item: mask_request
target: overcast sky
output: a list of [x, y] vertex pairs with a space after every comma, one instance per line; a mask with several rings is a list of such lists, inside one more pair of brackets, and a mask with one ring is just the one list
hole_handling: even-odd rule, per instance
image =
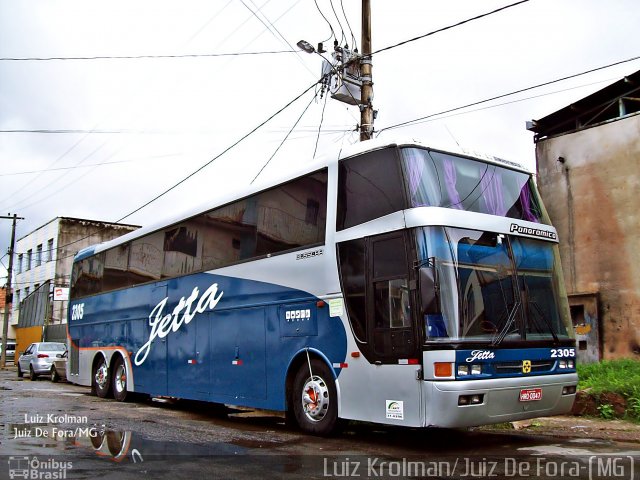
[[[293, 53], [185, 58], [14, 61], [5, 58], [173, 55], [290, 51], [300, 39], [332, 46], [331, 30], [313, 0], [234, 0], [117, 2], [0, 0], [0, 130], [74, 131], [70, 133], [0, 133], [0, 212], [26, 217], [18, 226], [18, 239], [58, 215], [109, 221], [118, 220], [210, 160], [305, 90], [320, 77], [322, 59], [316, 55]], [[376, 129], [482, 100], [617, 62], [640, 55], [640, 6], [637, 0], [532, 0], [501, 12], [376, 55], [373, 59], [374, 106], [378, 111]], [[535, 170], [533, 135], [525, 129], [525, 122], [551, 113], [639, 69], [640, 61], [631, 62], [464, 110], [409, 127], [383, 132], [379, 138], [392, 140], [397, 135], [413, 137], [440, 147], [487, 153], [521, 163]], [[145, 226], [248, 184], [266, 163], [306, 107], [312, 102], [293, 133], [260, 176], [263, 181], [313, 157], [324, 102], [311, 91], [255, 134], [169, 194], [124, 221]], [[512, 3], [488, 0], [372, 0], [373, 51]], [[318, 154], [337, 153], [341, 146], [357, 141], [358, 108], [328, 99], [318, 143]], [[360, 44], [360, 0], [316, 1], [340, 42], [353, 46], [352, 33]], [[0, 256], [8, 250], [11, 222], [3, 219], [0, 223]], [[6, 271], [0, 266], [0, 284], [6, 284]]]

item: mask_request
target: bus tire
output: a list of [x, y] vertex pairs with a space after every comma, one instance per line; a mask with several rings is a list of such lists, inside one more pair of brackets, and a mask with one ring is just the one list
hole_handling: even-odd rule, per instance
[[126, 400], [130, 395], [127, 389], [127, 374], [125, 362], [122, 356], [118, 355], [113, 365], [111, 378], [113, 395], [116, 400], [122, 402]]
[[107, 398], [110, 392], [111, 386], [109, 375], [109, 369], [105, 358], [101, 354], [99, 360], [95, 364], [92, 373], [92, 389], [99, 398]]
[[311, 367], [314, 377], [310, 375], [308, 362], [301, 365], [294, 379], [292, 391], [291, 405], [296, 422], [303, 431], [316, 435], [324, 436], [333, 433], [338, 424], [337, 392], [333, 374], [325, 363], [318, 359], [311, 359]]

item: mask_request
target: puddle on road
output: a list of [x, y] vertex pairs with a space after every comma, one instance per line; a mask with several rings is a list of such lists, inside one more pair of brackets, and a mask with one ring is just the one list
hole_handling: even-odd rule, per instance
[[279, 446], [281, 442], [270, 440], [258, 440], [239, 438], [226, 442], [195, 443], [150, 439], [136, 432], [109, 429], [104, 425], [61, 425], [46, 423], [33, 423], [29, 424], [3, 424], [4, 438], [0, 446], [0, 455], [30, 454], [35, 455], [58, 455], [85, 456], [85, 454], [94, 454], [102, 459], [117, 462], [129, 461], [135, 463], [141, 461], [145, 458], [164, 459], [183, 456], [194, 457], [240, 456]]

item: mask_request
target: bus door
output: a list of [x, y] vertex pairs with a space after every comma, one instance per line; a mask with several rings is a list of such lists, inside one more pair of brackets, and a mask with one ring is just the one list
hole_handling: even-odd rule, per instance
[[[419, 346], [415, 314], [416, 294], [414, 273], [410, 259], [414, 257], [408, 234], [401, 231], [341, 243], [338, 247], [341, 277], [349, 321], [366, 364], [351, 362], [353, 377], [349, 376], [349, 384], [341, 387], [345, 417], [398, 424], [420, 425], [421, 395], [419, 376], [420, 364]], [[349, 413], [351, 405], [356, 405], [353, 413]], [[363, 393], [368, 401], [363, 403]], [[362, 409], [362, 414], [357, 413], [358, 408]]]

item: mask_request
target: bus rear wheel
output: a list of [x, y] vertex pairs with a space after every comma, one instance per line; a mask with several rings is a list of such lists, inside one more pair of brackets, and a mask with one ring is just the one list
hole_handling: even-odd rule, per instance
[[112, 372], [112, 387], [114, 398], [118, 401], [124, 401], [128, 398], [129, 394], [127, 390], [127, 374], [124, 359], [119, 355], [115, 361]]
[[309, 363], [305, 362], [298, 371], [293, 382], [291, 404], [296, 422], [303, 431], [317, 435], [330, 435], [338, 425], [337, 392], [333, 375], [325, 363], [314, 358], [311, 362], [311, 374], [309, 370]]
[[109, 397], [110, 389], [110, 382], [108, 365], [105, 358], [101, 356], [99, 360], [95, 364], [92, 374], [92, 388], [98, 397], [103, 398]]

